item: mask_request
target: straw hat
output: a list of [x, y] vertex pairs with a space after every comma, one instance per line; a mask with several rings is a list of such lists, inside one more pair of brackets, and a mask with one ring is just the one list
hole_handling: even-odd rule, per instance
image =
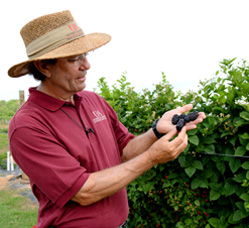
[[83, 54], [95, 49], [109, 42], [111, 38], [110, 35], [103, 33], [93, 33], [85, 35], [82, 30], [77, 24], [71, 14], [70, 11], [66, 10], [61, 12], [45, 15], [33, 20], [27, 24], [21, 29], [20, 33], [23, 39], [26, 49], [28, 60], [15, 65], [11, 67], [8, 71], [9, 76], [14, 77], [19, 77], [29, 73], [28, 69], [29, 63], [36, 60], [49, 59], [53, 59]]

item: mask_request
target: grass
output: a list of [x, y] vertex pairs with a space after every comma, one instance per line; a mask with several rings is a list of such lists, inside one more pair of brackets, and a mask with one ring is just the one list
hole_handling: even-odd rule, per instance
[[31, 203], [25, 197], [17, 195], [15, 195], [15, 192], [11, 191], [0, 190], [0, 215], [1, 227], [4, 228], [31, 228], [36, 224], [37, 220], [37, 214], [38, 210], [36, 206]]

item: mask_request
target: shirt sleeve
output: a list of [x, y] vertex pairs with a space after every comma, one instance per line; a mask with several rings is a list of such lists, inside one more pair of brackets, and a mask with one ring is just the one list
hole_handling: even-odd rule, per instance
[[88, 178], [90, 174], [86, 172], [85, 168], [81, 166], [79, 162], [72, 156], [56, 138], [41, 129], [25, 127], [21, 127], [14, 130], [9, 138], [10, 142], [10, 149], [14, 159], [23, 171], [30, 179], [46, 196], [49, 199], [59, 207], [63, 207], [72, 197], [72, 196], [78, 192]]

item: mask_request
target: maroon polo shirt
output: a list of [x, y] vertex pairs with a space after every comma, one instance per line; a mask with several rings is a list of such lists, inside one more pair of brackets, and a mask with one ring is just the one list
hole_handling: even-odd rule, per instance
[[120, 164], [123, 149], [134, 136], [120, 123], [115, 112], [104, 99], [94, 93], [87, 91], [83, 91], [75, 95], [75, 106], [71, 103], [56, 99], [36, 90], [36, 88], [29, 89], [30, 95], [27, 101], [18, 111], [12, 119], [9, 128], [9, 132], [10, 150], [16, 162], [27, 175], [30, 179], [32, 190], [39, 202], [39, 207], [37, 227], [47, 227], [52, 225], [60, 227], [81, 228], [85, 227], [90, 228], [111, 228], [117, 227], [125, 221], [128, 215], [128, 204], [126, 190], [125, 188], [119, 192], [98, 202], [88, 206], [82, 206], [70, 200], [75, 193], [79, 191], [88, 178], [91, 173]]

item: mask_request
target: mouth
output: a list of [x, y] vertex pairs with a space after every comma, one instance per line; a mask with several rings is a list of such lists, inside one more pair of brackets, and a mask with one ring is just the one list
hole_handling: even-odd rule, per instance
[[86, 74], [87, 72], [85, 70], [84, 74], [77, 78], [77, 80], [82, 81], [80, 82], [85, 82], [86, 78]]
[[83, 77], [77, 78], [78, 81], [85, 82], [86, 78], [85, 76]]

